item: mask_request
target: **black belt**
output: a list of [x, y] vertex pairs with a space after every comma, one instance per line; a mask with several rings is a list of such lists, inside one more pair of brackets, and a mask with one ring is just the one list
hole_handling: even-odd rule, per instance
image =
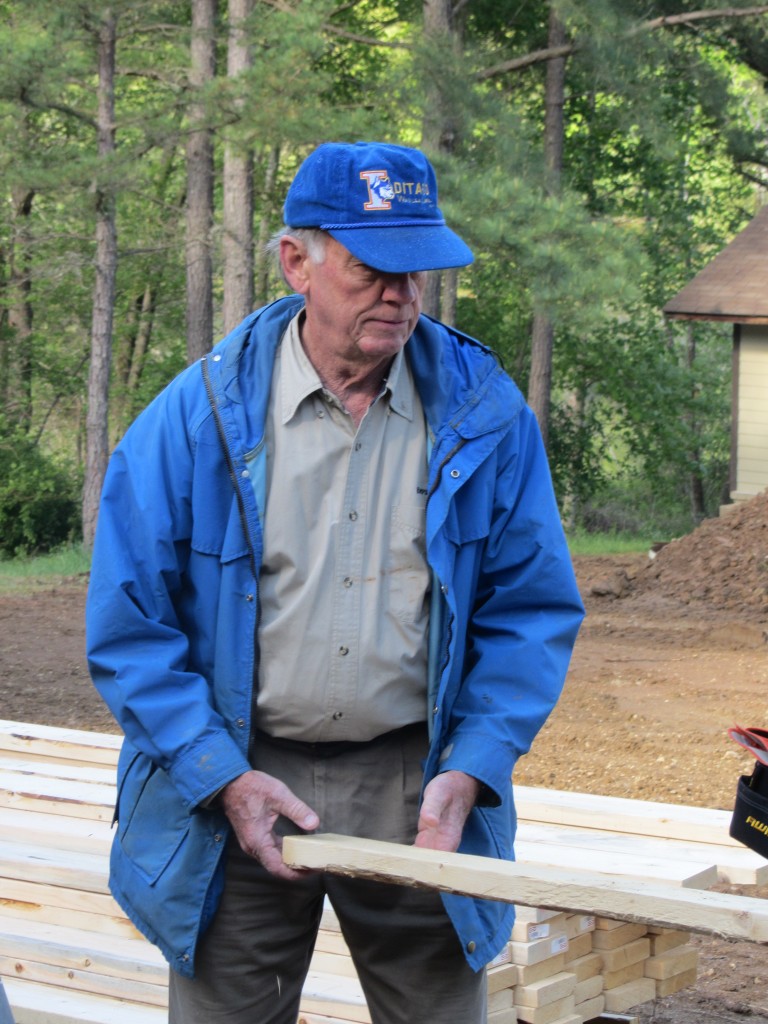
[[406, 739], [412, 736], [423, 735], [424, 739], [428, 738], [427, 723], [422, 721], [410, 724], [381, 734], [371, 740], [363, 741], [330, 741], [326, 742], [304, 741], [281, 737], [272, 736], [260, 730], [254, 732], [254, 745], [263, 744], [276, 748], [321, 758], [329, 758], [381, 745], [391, 740]]

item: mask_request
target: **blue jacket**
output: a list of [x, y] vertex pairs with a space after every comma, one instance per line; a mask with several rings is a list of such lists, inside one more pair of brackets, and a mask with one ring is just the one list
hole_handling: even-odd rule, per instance
[[[302, 300], [291, 296], [253, 313], [202, 361], [181, 373], [134, 422], [110, 460], [102, 497], [87, 605], [87, 649], [92, 678], [125, 733], [118, 771], [117, 830], [112, 851], [110, 884], [115, 897], [137, 926], [182, 974], [193, 975], [195, 943], [214, 913], [221, 892], [227, 820], [220, 811], [201, 806], [211, 794], [246, 770], [257, 651], [258, 586], [264, 501], [264, 424], [275, 348]], [[435, 581], [430, 625], [429, 714], [433, 740], [425, 769], [425, 783], [441, 770], [458, 769], [481, 780], [484, 796], [466, 822], [462, 852], [512, 859], [515, 821], [510, 778], [517, 759], [526, 752], [560, 694], [582, 610], [535, 418], [490, 352], [475, 341], [423, 316], [406, 348], [428, 422], [430, 438], [427, 556]], [[507, 942], [513, 920], [512, 906], [448, 894], [443, 897], [469, 962], [478, 970]]]

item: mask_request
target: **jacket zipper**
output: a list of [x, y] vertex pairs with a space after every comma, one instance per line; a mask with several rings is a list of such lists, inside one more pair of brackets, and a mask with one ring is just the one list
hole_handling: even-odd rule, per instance
[[[440, 683], [449, 661], [449, 653], [453, 630], [453, 615], [447, 603], [444, 599], [445, 619], [443, 626], [443, 632], [440, 661], [437, 673], [436, 686], [434, 696], [435, 702], [440, 691]], [[436, 490], [442, 475], [443, 470], [449, 462], [463, 447], [466, 443], [466, 439], [461, 438], [451, 451], [447, 454], [438, 467], [433, 484], [427, 495], [427, 506]], [[437, 708], [436, 702], [429, 719], [429, 725], [430, 741], [433, 737], [434, 713]], [[435, 580], [442, 586], [441, 582], [435, 573], [433, 573]]]
[[218, 411], [206, 357], [201, 358], [201, 368], [206, 391], [229, 474], [235, 493], [241, 525], [248, 546], [250, 566], [254, 579], [258, 580], [255, 555], [243, 499], [240, 489], [235, 466], [228, 447], [225, 429]]
[[[208, 368], [207, 357], [201, 358], [201, 367], [204, 384], [221, 446], [236, 498], [241, 525], [248, 548], [250, 566], [254, 581], [256, 597], [258, 602], [258, 574], [255, 555], [243, 499], [240, 489], [235, 466], [228, 447], [226, 433], [217, 406], [213, 386]], [[258, 690], [257, 679], [259, 655], [257, 635], [259, 630], [254, 626], [253, 642], [254, 652], [254, 675], [251, 688], [251, 703], [246, 724], [248, 729], [248, 745], [247, 752], [249, 759], [251, 755], [252, 733]]]

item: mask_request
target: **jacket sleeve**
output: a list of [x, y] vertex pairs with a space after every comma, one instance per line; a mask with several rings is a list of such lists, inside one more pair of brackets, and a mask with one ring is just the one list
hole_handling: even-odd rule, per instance
[[473, 560], [474, 591], [468, 600], [466, 636], [459, 689], [452, 706], [447, 738], [438, 770], [459, 769], [482, 781], [484, 802], [497, 805], [508, 791], [514, 763], [528, 749], [561, 694], [575, 638], [584, 613], [551, 482], [548, 464], [535, 417], [525, 405], [498, 452], [488, 533], [478, 550], [463, 553]]
[[[86, 609], [86, 646], [91, 677], [131, 744], [167, 773], [190, 811], [250, 766], [216, 709], [203, 658], [199, 656], [200, 643], [183, 628], [179, 608], [204, 603], [204, 597], [190, 592], [185, 570], [191, 555], [196, 447], [194, 416], [203, 417], [203, 409], [191, 409], [183, 387], [171, 385], [133, 424], [110, 460], [101, 499]], [[217, 573], [220, 558], [211, 552], [211, 572]]]

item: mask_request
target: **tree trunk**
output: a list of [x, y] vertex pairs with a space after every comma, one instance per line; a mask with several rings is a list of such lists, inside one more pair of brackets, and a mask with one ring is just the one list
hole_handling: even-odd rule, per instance
[[270, 232], [270, 213], [274, 204], [274, 190], [280, 163], [280, 146], [274, 146], [269, 149], [266, 159], [266, 169], [260, 204], [261, 215], [258, 236], [258, 249], [255, 255], [255, 276], [256, 284], [255, 305], [262, 305], [268, 301], [271, 262], [266, 253], [264, 248], [269, 240]]
[[[435, 85], [425, 97], [422, 127], [422, 146], [427, 154], [438, 152], [450, 154], [454, 150], [458, 129], [448, 103], [439, 86]], [[455, 305], [458, 271], [453, 270], [445, 272], [435, 271], [429, 274], [424, 293], [422, 306], [425, 313], [451, 324], [455, 322]], [[454, 17], [452, 0], [424, 0], [423, 7], [424, 36], [436, 44], [455, 49], [460, 43], [459, 34]]]
[[138, 323], [126, 385], [129, 401], [132, 401], [140, 381], [153, 327], [156, 301], [156, 290], [148, 284], [142, 297], [139, 312]]
[[[230, 141], [225, 148], [223, 173], [223, 327], [226, 334], [252, 311], [254, 299], [253, 220], [253, 153], [243, 151]], [[252, 66], [251, 50], [248, 44], [248, 19], [253, 10], [253, 0], [229, 0], [229, 30], [227, 72], [230, 79], [236, 79]], [[242, 101], [238, 98], [237, 107], [242, 107]]]
[[443, 272], [442, 277], [441, 302], [440, 309], [440, 318], [445, 324], [455, 325], [457, 304], [458, 290], [459, 272], [458, 268], [450, 268]]
[[136, 394], [141, 378], [152, 334], [157, 297], [157, 286], [148, 283], [141, 295], [136, 297], [130, 308], [119, 347], [115, 353], [115, 368], [113, 374], [111, 428], [112, 438], [119, 439], [140, 410], [136, 406]]
[[5, 371], [3, 376], [5, 400], [3, 409], [15, 425], [23, 425], [29, 431], [32, 419], [32, 357], [31, 352], [32, 318], [30, 263], [30, 247], [31, 243], [29, 222], [35, 191], [25, 186], [12, 186], [11, 193], [13, 218], [8, 273], [9, 302], [8, 315], [9, 339], [4, 342], [6, 349], [3, 360]]
[[189, 107], [190, 130], [187, 145], [186, 250], [187, 361], [192, 364], [211, 349], [213, 338], [213, 270], [212, 247], [213, 203], [213, 134], [208, 126], [204, 91], [215, 75], [215, 30], [216, 0], [192, 0], [192, 25], [190, 83], [192, 97]]
[[[545, 94], [545, 189], [548, 195], [556, 195], [560, 192], [564, 139], [563, 107], [564, 103], [565, 58], [549, 59], [547, 64]], [[549, 430], [554, 332], [553, 326], [545, 310], [538, 308], [534, 310], [531, 346], [531, 363], [528, 393], [528, 401], [537, 418], [545, 445], [548, 441]], [[553, 5], [550, 9], [549, 22], [548, 47], [552, 48], [564, 45], [566, 41], [565, 29]]]
[[548, 443], [549, 421], [554, 340], [554, 331], [552, 323], [545, 312], [539, 311], [534, 314], [531, 339], [531, 359], [528, 394], [528, 403], [536, 416], [545, 447]]
[[82, 513], [83, 537], [86, 547], [91, 547], [94, 538], [100, 495], [109, 455], [108, 426], [110, 371], [117, 257], [117, 241], [114, 197], [107, 164], [115, 149], [115, 116], [114, 85], [117, 18], [108, 8], [102, 16], [98, 37], [98, 105], [97, 124], [98, 156], [104, 164], [105, 180], [96, 187], [96, 244], [95, 277], [91, 337], [91, 355], [88, 386], [88, 406], [86, 422], [86, 450]]

